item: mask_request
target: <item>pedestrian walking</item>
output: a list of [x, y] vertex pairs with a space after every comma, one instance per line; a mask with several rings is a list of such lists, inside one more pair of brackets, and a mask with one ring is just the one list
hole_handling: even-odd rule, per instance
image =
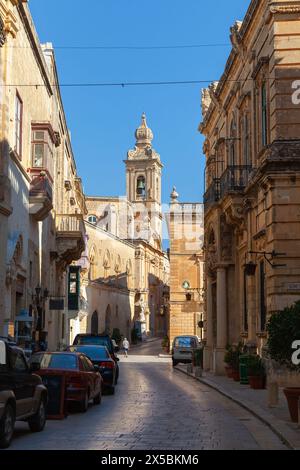
[[123, 348], [125, 357], [128, 357], [128, 353], [130, 345], [130, 344], [126, 337], [125, 337], [123, 341]]

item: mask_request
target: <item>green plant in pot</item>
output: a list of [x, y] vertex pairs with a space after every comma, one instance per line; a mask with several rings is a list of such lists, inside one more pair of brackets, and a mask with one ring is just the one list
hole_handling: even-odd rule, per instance
[[300, 366], [293, 363], [292, 358], [295, 351], [293, 349], [293, 343], [300, 340], [300, 300], [293, 305], [284, 309], [283, 311], [273, 314], [267, 325], [268, 339], [267, 347], [270, 358], [290, 371], [292, 371], [299, 375], [299, 387], [285, 388], [284, 392], [288, 402], [291, 418], [293, 422], [298, 422], [298, 402], [300, 398]]
[[196, 368], [197, 367], [203, 368], [203, 349], [197, 349], [194, 351], [193, 358], [193, 364]]
[[165, 336], [162, 341], [161, 345], [162, 347], [165, 351], [169, 351], [169, 346], [170, 342], [169, 341], [169, 337], [167, 336]]
[[231, 363], [232, 363], [232, 347], [231, 345], [227, 345], [226, 350], [225, 357], [224, 355], [225, 369], [226, 373], [228, 378], [232, 378], [232, 373], [233, 371]]
[[228, 365], [225, 368], [228, 376], [236, 381], [240, 381], [239, 370], [239, 358], [242, 353], [242, 349], [243, 347], [242, 343], [237, 344], [239, 345], [234, 346], [234, 345], [230, 346], [230, 345], [227, 346], [227, 350], [224, 358], [224, 362]]
[[265, 388], [266, 374], [264, 365], [262, 360], [260, 356], [256, 355], [250, 355], [248, 361], [248, 371], [249, 383], [251, 388], [256, 390]]

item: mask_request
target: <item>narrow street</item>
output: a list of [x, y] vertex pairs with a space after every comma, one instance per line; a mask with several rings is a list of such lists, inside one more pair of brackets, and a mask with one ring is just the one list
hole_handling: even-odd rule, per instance
[[120, 355], [120, 377], [115, 396], [104, 396], [101, 406], [91, 406], [86, 414], [75, 413], [70, 415], [65, 421], [49, 421], [45, 431], [40, 434], [29, 433], [26, 423], [18, 423], [10, 450], [60, 450], [128, 450], [132, 449], [155, 450], [245, 449], [285, 449], [285, 447], [271, 431], [250, 414], [212, 390], [177, 371], [173, 371], [170, 359], [157, 357], [160, 350], [160, 340], [133, 348], [128, 359]]

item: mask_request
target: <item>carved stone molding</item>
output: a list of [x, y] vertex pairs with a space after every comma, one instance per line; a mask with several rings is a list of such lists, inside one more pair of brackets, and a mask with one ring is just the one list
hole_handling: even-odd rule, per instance
[[270, 12], [273, 14], [299, 14], [300, 12], [300, 6], [286, 5], [284, 6], [271, 6], [270, 8]]
[[6, 36], [4, 27], [4, 23], [1, 17], [0, 18], [0, 46], [1, 48], [4, 44], [6, 40]]

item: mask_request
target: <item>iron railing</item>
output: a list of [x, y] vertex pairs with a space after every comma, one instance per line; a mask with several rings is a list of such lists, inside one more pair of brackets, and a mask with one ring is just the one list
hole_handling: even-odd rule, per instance
[[235, 165], [237, 166], [228, 166], [224, 172], [220, 179], [220, 198], [222, 198], [227, 194], [231, 192], [242, 191], [245, 189], [248, 183], [251, 176], [252, 170], [252, 166], [241, 166]]
[[220, 199], [220, 180], [217, 178], [215, 178], [207, 190], [204, 196], [204, 203], [205, 211], [206, 211]]

